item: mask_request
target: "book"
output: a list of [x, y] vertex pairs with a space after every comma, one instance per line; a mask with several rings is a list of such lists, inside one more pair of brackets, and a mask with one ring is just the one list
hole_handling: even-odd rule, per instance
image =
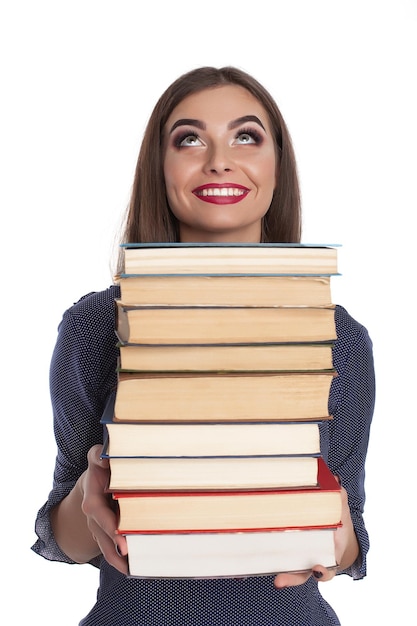
[[247, 456], [173, 457], [158, 457], [118, 456], [104, 455], [109, 459], [110, 469], [109, 489], [113, 491], [132, 490], [136, 491], [149, 490], [171, 491], [186, 490], [263, 489], [312, 487], [317, 485], [318, 458], [313, 456], [256, 456], [252, 454]]
[[120, 300], [128, 305], [186, 305], [208, 306], [212, 305], [235, 306], [293, 306], [332, 307], [330, 283], [330, 277], [326, 276], [234, 276], [154, 275], [121, 275], [117, 280], [120, 287]]
[[124, 244], [124, 274], [206, 274], [210, 275], [223, 274], [237, 275], [241, 274], [300, 275], [333, 275], [338, 273], [337, 264], [337, 247], [321, 245], [268, 243], [258, 244], [200, 244], [196, 243], [142, 244]]
[[322, 343], [277, 344], [225, 345], [185, 345], [181, 346], [163, 345], [144, 345], [119, 343], [119, 369], [129, 371], [212, 371], [290, 371], [333, 370], [332, 351], [333, 343], [324, 342]]
[[334, 526], [340, 524], [341, 516], [341, 487], [328, 468], [322, 457], [318, 459], [318, 486], [302, 489], [240, 490], [214, 491], [113, 491], [113, 497], [119, 505], [119, 521], [118, 532], [122, 534], [133, 532], [180, 532], [275, 530], [308, 527]]
[[318, 455], [320, 451], [319, 422], [256, 422], [231, 423], [221, 422], [199, 423], [133, 423], [115, 422], [104, 417], [102, 421], [105, 429], [105, 452], [108, 456], [171, 457], [249, 456], [306, 455]]
[[334, 528], [312, 529], [242, 533], [238, 532], [204, 533], [187, 533], [127, 534], [129, 574], [131, 577], [152, 578], [186, 578], [229, 577], [276, 574], [281, 572], [309, 570], [319, 563], [330, 568], [336, 566], [334, 550]]
[[329, 418], [328, 401], [331, 383], [335, 375], [334, 371], [312, 372], [303, 373], [268, 373], [250, 372], [217, 374], [201, 373], [163, 373], [119, 372], [114, 412], [114, 421], [172, 422], [193, 421], [201, 422], [218, 421], [280, 421], [309, 420], [316, 421]]
[[127, 305], [116, 298], [116, 332], [120, 341], [124, 343], [149, 344], [153, 345], [168, 344], [233, 344], [317, 342], [328, 341], [333, 342], [336, 338], [334, 308], [324, 308], [302, 307], [298, 308], [248, 307], [159, 307]]

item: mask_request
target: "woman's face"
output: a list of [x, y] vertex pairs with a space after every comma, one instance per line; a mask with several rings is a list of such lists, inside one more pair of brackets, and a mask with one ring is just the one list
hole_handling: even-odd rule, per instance
[[167, 122], [164, 131], [164, 173], [169, 206], [179, 222], [181, 242], [259, 242], [261, 237], [261, 222], [270, 205], [276, 184], [277, 164], [275, 146], [268, 115], [260, 102], [245, 89], [235, 85], [228, 85], [202, 91], [186, 98], [174, 109]]

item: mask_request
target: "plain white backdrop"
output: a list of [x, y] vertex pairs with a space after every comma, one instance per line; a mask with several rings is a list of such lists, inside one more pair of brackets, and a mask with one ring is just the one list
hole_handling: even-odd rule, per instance
[[415, 0], [269, 0], [198, 3], [185, 0], [151, 2], [95, 0], [16, 1], [0, 3], [1, 112], [0, 119], [2, 301], [2, 513], [3, 611], [12, 611], [12, 622], [50, 625], [75, 626], [93, 605], [99, 577], [92, 567], [50, 563], [32, 553], [34, 518], [51, 487], [55, 453], [48, 385], [49, 362], [62, 312], [86, 292], [106, 288], [112, 281], [110, 263], [114, 250], [114, 238], [128, 200], [138, 151], [146, 121], [159, 95], [179, 74], [201, 65], [236, 65], [257, 77], [274, 95], [290, 128], [298, 158], [304, 210], [304, 242], [339, 243], [341, 276], [333, 280], [333, 297], [368, 327], [374, 343], [377, 380], [377, 400], [368, 461], [366, 519], [371, 541], [367, 579], [356, 583], [343, 576], [320, 587], [346, 626], [413, 624], [417, 618], [412, 613], [416, 548], [412, 508], [416, 418], [414, 361], [416, 345], [414, 331], [416, 172], [417, 147], [415, 72], [417, 56], [417, 4]]

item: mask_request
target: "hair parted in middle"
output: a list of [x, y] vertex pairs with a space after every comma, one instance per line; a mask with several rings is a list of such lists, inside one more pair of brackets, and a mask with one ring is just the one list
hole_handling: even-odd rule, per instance
[[301, 204], [296, 162], [292, 142], [287, 126], [275, 101], [266, 89], [255, 79], [245, 72], [234, 67], [202, 67], [190, 71], [177, 78], [160, 97], [149, 119], [144, 135], [136, 167], [133, 186], [121, 243], [166, 243], [179, 241], [179, 230], [176, 218], [170, 209], [166, 194], [163, 167], [164, 160], [163, 143], [165, 125], [174, 108], [187, 97], [201, 91], [227, 85], [235, 85], [243, 87], [257, 99], [267, 112], [274, 135], [278, 173], [278, 183], [269, 208], [263, 220], [262, 231], [262, 242], [298, 243], [301, 238]]

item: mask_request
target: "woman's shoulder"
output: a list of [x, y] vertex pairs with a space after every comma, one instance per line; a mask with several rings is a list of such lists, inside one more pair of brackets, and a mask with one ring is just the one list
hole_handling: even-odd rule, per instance
[[120, 291], [118, 285], [112, 285], [106, 289], [99, 291], [90, 292], [82, 296], [64, 312], [64, 318], [67, 316], [79, 320], [87, 318], [98, 320], [103, 320], [107, 318], [113, 319], [114, 315], [114, 299], [120, 297]]
[[82, 296], [64, 312], [60, 326], [61, 330], [68, 327], [69, 333], [74, 327], [85, 336], [93, 335], [100, 336], [103, 334], [110, 334], [114, 332], [115, 314], [115, 308], [114, 299], [120, 297], [120, 291], [117, 285], [112, 285], [106, 289], [100, 291], [90, 292]]
[[336, 363], [345, 362], [349, 355], [353, 352], [364, 355], [372, 353], [372, 342], [367, 328], [357, 320], [341, 305], [336, 305], [335, 310], [335, 318], [337, 338], [334, 348], [334, 359]]
[[335, 319], [337, 334], [338, 338], [347, 338], [351, 338], [360, 334], [368, 335], [368, 331], [366, 327], [352, 316], [343, 306], [337, 304], [335, 307]]
[[120, 296], [120, 291], [118, 285], [113, 285], [103, 290], [90, 292], [80, 297], [68, 310], [72, 315], [84, 315], [93, 312], [99, 313], [105, 311], [114, 307], [114, 300]]

